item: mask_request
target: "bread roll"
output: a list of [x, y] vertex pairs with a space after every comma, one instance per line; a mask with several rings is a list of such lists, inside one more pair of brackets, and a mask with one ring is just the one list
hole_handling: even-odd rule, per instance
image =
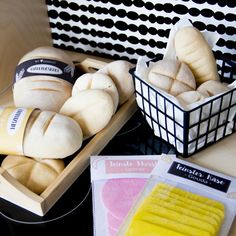
[[16, 107], [36, 108], [40, 108], [42, 110], [47, 110], [54, 111], [58, 112], [61, 107], [66, 100], [71, 96], [72, 87], [72, 83], [63, 79], [71, 79], [73, 75], [74, 67], [73, 63], [69, 56], [61, 50], [51, 47], [39, 47], [23, 56], [21, 60], [19, 61], [16, 72], [16, 81], [13, 88], [13, 93], [14, 103]]
[[85, 74], [84, 74], [78, 78], [73, 86], [72, 91], [72, 96], [76, 96], [77, 95], [79, 91], [90, 89], [101, 89], [109, 93], [110, 96], [112, 97], [114, 105], [114, 109], [113, 113], [115, 113], [119, 103], [119, 96], [118, 91], [115, 84], [111, 78], [107, 75], [102, 73], [87, 73]]
[[217, 66], [214, 56], [210, 47], [208, 43], [203, 36], [200, 31], [193, 27], [189, 26], [190, 27], [184, 27], [177, 31], [174, 37], [174, 43], [176, 52], [176, 56], [177, 56], [179, 60], [185, 63], [189, 66], [193, 73], [196, 80], [197, 85], [199, 85], [206, 81], [211, 80], [215, 80], [219, 81], [219, 77], [218, 73]]
[[33, 159], [28, 157], [22, 156], [17, 156], [11, 155], [13, 156], [7, 156], [2, 162], [1, 167], [7, 171], [12, 176], [22, 184], [32, 191], [37, 194], [41, 194], [55, 179], [63, 170], [65, 166], [63, 160], [43, 159]]
[[188, 66], [184, 63], [180, 62], [176, 60], [163, 59], [163, 60], [158, 61], [151, 65], [148, 75], [148, 81], [153, 85], [175, 96], [186, 91], [188, 91], [195, 90], [196, 86], [196, 83], [193, 75]]
[[38, 158], [53, 158], [55, 159], [60, 158], [64, 158], [71, 155], [79, 149], [82, 145], [83, 137], [81, 129], [77, 122], [69, 117], [54, 112], [48, 111], [43, 111], [35, 110], [31, 115], [27, 123], [23, 143], [23, 147], [24, 155], [31, 157]]
[[13, 92], [14, 100], [14, 104], [16, 107], [35, 108], [39, 108], [43, 110], [46, 110], [58, 112], [64, 103], [71, 95], [72, 85], [65, 81], [59, 79], [51, 78], [46, 78], [46, 75], [39, 78], [35, 78], [31, 77], [31, 79], [25, 78], [17, 82], [14, 86]]
[[70, 57], [62, 50], [54, 47], [48, 46], [43, 46], [36, 48], [26, 54], [20, 59], [19, 64], [27, 60], [39, 58], [51, 59], [55, 59], [56, 60], [61, 61], [69, 65], [73, 65], [73, 63]]
[[196, 102], [201, 101], [209, 96], [206, 94], [204, 94], [198, 91], [187, 91], [182, 93], [175, 97], [184, 105], [188, 105]]
[[200, 85], [197, 89], [197, 91], [201, 92], [202, 93], [207, 95], [208, 96], [213, 96], [230, 90], [227, 86], [219, 81], [215, 81], [212, 80], [208, 81], [207, 81]]
[[60, 110], [60, 113], [71, 117], [78, 122], [82, 130], [84, 139], [88, 138], [95, 134], [101, 130], [107, 125], [111, 118], [113, 114], [114, 109], [114, 105], [111, 96], [106, 92], [102, 90], [96, 89], [92, 89], [86, 90], [81, 91], [75, 96], [73, 96], [67, 100]]
[[103, 73], [106, 74], [111, 77], [116, 86], [118, 90], [119, 96], [119, 104], [121, 105], [129, 99], [134, 92], [134, 83], [131, 75], [129, 71], [133, 66], [134, 65], [129, 62], [124, 60], [117, 60], [108, 64], [104, 67], [102, 69], [98, 70], [99, 73]]

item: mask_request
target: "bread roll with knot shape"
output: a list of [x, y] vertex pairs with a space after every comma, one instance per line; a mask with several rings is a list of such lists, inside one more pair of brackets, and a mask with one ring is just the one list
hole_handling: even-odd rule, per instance
[[31, 157], [38, 158], [64, 158], [74, 153], [81, 147], [83, 139], [83, 135], [80, 126], [74, 120], [69, 117], [50, 111], [46, 111], [34, 110], [31, 115], [27, 123], [23, 143], [23, 149], [24, 155]]
[[84, 74], [78, 78], [73, 86], [72, 91], [72, 96], [76, 96], [78, 93], [78, 92], [89, 89], [100, 89], [106, 91], [112, 98], [114, 105], [114, 109], [113, 113], [115, 113], [119, 103], [119, 96], [118, 91], [115, 84], [111, 78], [107, 75], [102, 73], [88, 73]]
[[83, 133], [83, 138], [86, 139], [92, 136], [102, 130], [109, 122], [113, 115], [114, 108], [114, 104], [112, 99], [110, 95], [106, 92], [102, 90], [96, 89], [85, 90], [81, 91], [75, 96], [70, 97], [61, 108], [60, 113], [68, 116], [72, 118], [77, 121], [81, 128]]
[[161, 89], [169, 93], [174, 96], [176, 96], [181, 93], [188, 91], [195, 90], [196, 88], [196, 83], [193, 75], [191, 71], [186, 64], [176, 60], [163, 59], [163, 60], [158, 61], [151, 65], [149, 70], [148, 77], [148, 81], [153, 85], [156, 87]]
[[[40, 47], [33, 50], [24, 55], [20, 61], [19, 60], [18, 66], [21, 66], [22, 63], [26, 63], [33, 60], [29, 66], [24, 64], [22, 69], [18, 72], [16, 72], [16, 77], [20, 78], [15, 83], [13, 89], [13, 93], [14, 103], [16, 107], [34, 108], [38, 108], [42, 110], [48, 110], [58, 112], [61, 107], [64, 103], [71, 95], [72, 87], [72, 83], [69, 82], [59, 77], [60, 76], [66, 77], [65, 75], [72, 77], [73, 70], [74, 66], [72, 61], [68, 55], [64, 51], [51, 47], [48, 46], [44, 47]], [[64, 63], [66, 67], [58, 68], [57, 61]], [[30, 68], [32, 69], [29, 75], [27, 77], [26, 75]], [[47, 60], [53, 60], [48, 64]], [[42, 70], [42, 67], [49, 69]], [[65, 71], [68, 66], [68, 72]]]
[[134, 93], [134, 84], [133, 79], [129, 71], [133, 66], [133, 64], [127, 61], [123, 60], [116, 60], [108, 64], [99, 70], [98, 69], [98, 73], [103, 73], [107, 75], [112, 79], [116, 86], [119, 94], [119, 105], [121, 105], [127, 101]]
[[63, 170], [65, 167], [63, 160], [45, 159], [35, 159], [23, 156], [19, 156], [9, 155], [2, 161], [1, 167], [6, 170], [13, 177], [30, 190], [37, 194], [41, 194], [56, 178]]
[[211, 80], [215, 80], [220, 81], [218, 73], [217, 66], [212, 50], [204, 37], [199, 30], [193, 27], [189, 26], [190, 27], [184, 27], [177, 31], [174, 37], [174, 43], [176, 52], [176, 56], [177, 56], [179, 60], [187, 64], [193, 73], [196, 80], [197, 85], [199, 85], [206, 81]]

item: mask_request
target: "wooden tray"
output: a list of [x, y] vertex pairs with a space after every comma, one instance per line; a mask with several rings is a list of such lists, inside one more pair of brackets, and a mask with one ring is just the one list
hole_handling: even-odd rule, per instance
[[[12, 92], [12, 80], [16, 66], [21, 57], [30, 51], [40, 46], [53, 46], [47, 8], [44, 0], [33, 1], [29, 0], [17, 1], [19, 0], [9, 0], [0, 2], [0, 58], [0, 106], [9, 106], [13, 105]], [[35, 194], [21, 184], [9, 175], [8, 172], [0, 168], [0, 197], [5, 199], [40, 216], [44, 216], [54, 204], [81, 174], [89, 164], [89, 159], [91, 155], [97, 155], [106, 145], [132, 115], [137, 109], [134, 96], [128, 100], [116, 113], [106, 128], [93, 137], [74, 157], [69, 163], [64, 170], [48, 188], [40, 195]], [[78, 62], [77, 66], [81, 67], [86, 72], [91, 72], [102, 67], [111, 60], [103, 58], [99, 58], [77, 53], [73, 51], [67, 51], [74, 61]]]
[[[71, 185], [76, 180], [89, 164], [90, 155], [98, 155], [106, 145], [112, 138], [129, 119], [137, 109], [134, 94], [127, 102], [118, 109], [107, 126], [93, 137], [73, 158], [66, 167], [49, 187], [40, 195], [34, 193], [25, 187], [16, 180], [6, 171], [0, 167], [0, 197], [41, 216], [45, 215], [46, 213]], [[85, 72], [90, 72], [100, 68], [106, 64], [104, 61], [100, 61], [95, 59], [88, 58], [77, 64]], [[10, 90], [5, 95], [8, 99], [12, 97]], [[2, 99], [8, 101], [7, 104], [12, 104], [12, 102], [6, 99]], [[76, 59], [76, 54], [74, 54], [74, 59]]]

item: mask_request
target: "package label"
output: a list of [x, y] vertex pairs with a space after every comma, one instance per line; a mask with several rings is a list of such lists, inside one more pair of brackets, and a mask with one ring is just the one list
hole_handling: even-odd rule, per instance
[[188, 165], [174, 161], [170, 167], [168, 171], [168, 173], [184, 178], [197, 182], [212, 188], [219, 190], [223, 192], [227, 192], [228, 189], [231, 182], [231, 181], [225, 178], [220, 177], [202, 170], [197, 169]]
[[105, 160], [105, 163], [106, 173], [150, 173], [155, 166], [157, 161], [153, 160]]

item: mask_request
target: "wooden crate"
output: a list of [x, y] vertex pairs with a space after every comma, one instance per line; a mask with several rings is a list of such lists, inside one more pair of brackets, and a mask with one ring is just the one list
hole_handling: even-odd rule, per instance
[[[24, 54], [33, 49], [40, 46], [52, 46], [52, 42], [46, 7], [44, 0], [39, 0], [35, 1], [29, 0], [5, 0], [0, 2], [0, 31], [1, 35], [0, 40], [0, 91], [2, 91], [0, 95], [0, 106], [9, 106], [13, 105], [12, 92], [12, 80], [15, 68], [19, 60]], [[0, 197], [32, 212], [41, 216], [45, 215], [52, 207], [55, 203], [67, 190], [86, 168], [89, 164], [90, 155], [97, 155], [106, 145], [129, 119], [133, 115], [137, 108], [134, 95], [126, 103], [119, 108], [105, 129], [96, 134], [78, 153], [74, 155], [72, 159], [66, 167], [61, 173], [42, 194], [38, 195], [34, 193], [21, 184], [11, 176], [4, 169], [0, 168]], [[77, 66], [79, 66], [86, 72], [91, 72], [104, 66], [109, 60], [104, 58], [92, 57], [87, 55], [74, 52], [66, 52], [71, 56], [73, 61], [78, 61]], [[3, 160], [5, 156], [0, 156]]]

